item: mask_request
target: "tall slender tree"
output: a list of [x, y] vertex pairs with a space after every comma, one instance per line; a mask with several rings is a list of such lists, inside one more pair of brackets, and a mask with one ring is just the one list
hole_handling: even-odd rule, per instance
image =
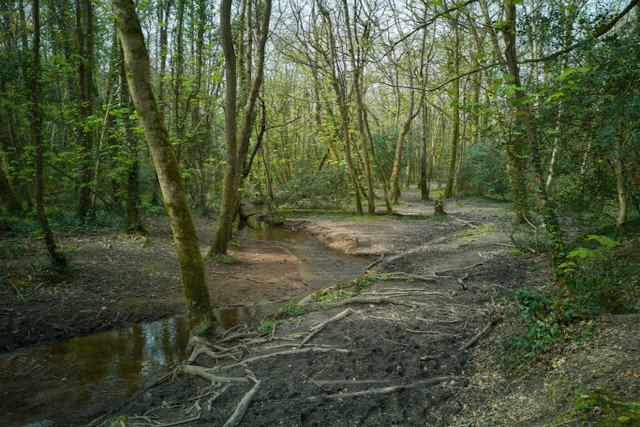
[[177, 253], [190, 328], [199, 331], [207, 330], [217, 326], [217, 321], [213, 313], [195, 226], [189, 206], [179, 166], [155, 98], [151, 84], [149, 58], [142, 31], [133, 0], [111, 0], [115, 15], [119, 35], [124, 53], [127, 79], [130, 91], [154, 161], [173, 235]]
[[32, 5], [33, 21], [33, 36], [32, 61], [30, 73], [31, 107], [30, 106], [32, 134], [35, 151], [34, 161], [35, 173], [35, 190], [36, 210], [43, 237], [54, 268], [58, 270], [63, 270], [67, 268], [67, 260], [62, 251], [58, 248], [45, 211], [44, 190], [45, 192], [44, 175], [43, 119], [43, 113], [41, 105], [40, 70], [40, 45], [41, 41], [40, 14], [40, 7], [39, 0], [34, 0]]
[[256, 57], [256, 69], [247, 75], [247, 98], [244, 103], [240, 132], [237, 136], [237, 115], [236, 110], [238, 75], [236, 71], [236, 49], [234, 48], [231, 24], [231, 0], [223, 0], [221, 4], [220, 27], [225, 63], [226, 89], [225, 112], [225, 125], [226, 159], [222, 199], [222, 209], [219, 217], [217, 231], [209, 251], [208, 256], [216, 254], [226, 254], [229, 243], [232, 237], [233, 225], [238, 213], [239, 203], [239, 191], [242, 184], [242, 174], [246, 164], [253, 127], [256, 117], [256, 104], [262, 85], [264, 77], [264, 67], [265, 49], [268, 36], [272, 2], [271, 0], [265, 0], [262, 9], [262, 19]]

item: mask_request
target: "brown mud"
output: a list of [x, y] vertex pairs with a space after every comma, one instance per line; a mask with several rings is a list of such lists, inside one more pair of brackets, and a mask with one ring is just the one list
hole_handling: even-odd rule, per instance
[[[548, 265], [543, 256], [522, 257], [509, 254], [510, 215], [506, 204], [463, 201], [445, 205], [449, 220], [403, 218], [364, 220], [317, 216], [286, 220], [287, 226], [308, 231], [335, 248], [379, 262], [371, 269], [383, 279], [350, 299], [327, 302], [304, 315], [290, 318], [261, 337], [251, 334], [220, 342], [187, 364], [180, 364], [159, 384], [123, 404], [116, 406], [93, 424], [223, 426], [244, 406], [240, 426], [297, 426], [552, 425], [567, 408], [567, 397], [581, 390], [605, 388], [627, 400], [639, 401], [640, 334], [637, 315], [600, 317], [596, 322], [597, 336], [588, 343], [551, 356], [552, 360], [523, 375], [512, 375], [501, 366], [498, 339], [512, 335], [520, 326], [502, 320], [505, 294], [522, 285], [543, 286], [548, 279]], [[125, 237], [108, 231], [68, 238], [62, 245], [74, 247], [73, 262], [84, 278], [54, 285], [22, 284], [30, 269], [19, 261], [3, 261], [9, 272], [0, 288], [0, 348], [4, 351], [51, 340], [153, 320], [183, 311], [177, 268], [168, 228], [157, 223], [144, 238]], [[252, 303], [258, 300], [288, 300], [291, 295], [302, 294], [306, 287], [292, 253], [269, 243], [242, 240], [231, 254], [242, 261], [235, 265], [207, 265], [213, 299], [228, 305]], [[433, 212], [432, 202], [421, 202], [415, 192], [406, 192], [400, 214], [425, 215]], [[28, 418], [2, 420], [8, 425], [46, 419], [66, 425], [44, 409]], [[21, 249], [23, 257], [38, 256], [40, 241]], [[586, 421], [576, 418], [563, 425], [583, 425]], [[0, 392], [0, 400], [8, 402], [7, 392]], [[209, 242], [210, 232], [200, 241]], [[4, 413], [12, 408], [2, 404]], [[59, 384], [56, 393], [65, 392]]]

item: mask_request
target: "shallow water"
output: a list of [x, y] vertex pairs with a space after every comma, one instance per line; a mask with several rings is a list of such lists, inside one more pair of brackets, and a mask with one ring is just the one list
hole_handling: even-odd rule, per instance
[[[12, 353], [0, 355], [0, 425], [5, 426], [32, 424], [40, 426], [85, 424], [130, 397], [173, 365], [184, 359], [189, 335], [187, 320], [183, 317], [173, 317], [159, 321], [85, 336], [54, 344], [38, 346]], [[270, 241], [287, 248], [301, 260], [303, 277], [309, 291], [362, 275], [367, 265], [366, 261], [328, 248], [308, 235], [275, 228], [268, 228], [263, 223], [256, 222], [244, 230], [251, 238]], [[224, 328], [228, 328], [243, 323], [257, 323], [267, 314], [277, 309], [278, 303], [216, 309], [216, 315]]]
[[56, 421], [56, 425], [78, 425], [90, 420], [102, 411], [130, 397], [157, 373], [181, 361], [184, 357], [189, 333], [186, 317], [174, 317], [151, 323], [135, 325], [129, 328], [107, 331], [52, 344], [38, 346], [0, 356], [0, 402], [0, 425], [17, 425], [42, 418]]

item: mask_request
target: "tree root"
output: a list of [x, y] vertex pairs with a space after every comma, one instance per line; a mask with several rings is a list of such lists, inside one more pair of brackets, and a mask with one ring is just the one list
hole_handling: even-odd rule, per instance
[[180, 370], [185, 373], [194, 375], [199, 376], [212, 382], [212, 384], [217, 383], [244, 383], [248, 380], [244, 377], [228, 377], [218, 376], [212, 373], [212, 369], [199, 366], [189, 365], [183, 365]]
[[210, 368], [214, 371], [217, 371], [229, 369], [236, 367], [245, 365], [252, 362], [273, 357], [281, 356], [304, 353], [309, 352], [328, 352], [333, 351], [341, 353], [349, 353], [351, 350], [344, 349], [313, 346], [315, 347], [308, 347], [286, 351], [279, 352], [248, 358], [236, 363], [228, 365], [222, 365], [214, 368]]
[[256, 379], [252, 373], [248, 372], [248, 377], [254, 382], [254, 386], [248, 391], [237, 406], [234, 412], [224, 425], [224, 427], [233, 427], [239, 424], [252, 400], [257, 393], [261, 383], [261, 381]]
[[482, 330], [475, 335], [468, 341], [457, 349], [457, 352], [462, 352], [466, 350], [472, 346], [489, 330], [491, 326], [498, 323], [502, 318], [497, 318], [493, 319], [491, 314], [489, 320], [489, 321]]
[[356, 278], [349, 281], [343, 282], [338, 283], [329, 287], [316, 291], [308, 295], [298, 302], [299, 305], [304, 305], [310, 303], [312, 299], [316, 299], [330, 293], [334, 292], [338, 290], [346, 289], [354, 286], [362, 280], [368, 276], [368, 274], [364, 275]]
[[377, 265], [384, 260], [385, 256], [385, 253], [381, 253], [381, 254], [380, 258], [376, 261], [375, 261], [369, 265], [366, 269], [368, 271], [372, 268]]
[[347, 393], [338, 393], [329, 395], [313, 396], [306, 399], [311, 401], [324, 400], [322, 399], [346, 398], [375, 395], [380, 395], [389, 394], [406, 389], [413, 388], [420, 386], [440, 384], [441, 383], [458, 379], [457, 377], [435, 377], [430, 379], [410, 384], [385, 387], [381, 388], [375, 388], [362, 391]]
[[428, 304], [415, 301], [408, 301], [400, 300], [393, 298], [377, 297], [351, 297], [353, 298], [344, 299], [331, 304], [332, 307], [336, 307], [351, 304], [387, 304], [402, 305], [414, 308], [420, 306]]
[[347, 309], [333, 317], [311, 328], [310, 329], [311, 333], [305, 337], [301, 343], [300, 343], [299, 347], [303, 347], [309, 340], [323, 329], [327, 325], [331, 323], [342, 319], [346, 317], [353, 312], [351, 309]]

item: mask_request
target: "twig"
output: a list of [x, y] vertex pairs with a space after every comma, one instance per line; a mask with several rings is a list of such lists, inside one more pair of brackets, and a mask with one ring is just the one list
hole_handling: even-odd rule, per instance
[[468, 273], [464, 273], [466, 274], [460, 278], [458, 278], [458, 282], [461, 286], [462, 290], [467, 290], [466, 284], [464, 282], [465, 279], [469, 277], [469, 275]]
[[380, 335], [379, 337], [383, 340], [388, 342], [392, 344], [404, 347], [408, 347], [408, 345], [403, 343], [399, 343], [388, 339]]
[[19, 290], [15, 285], [12, 280], [8, 280], [8, 281], [13, 287], [22, 300], [26, 303], [27, 302], [23, 295], [22, 294]]
[[415, 307], [426, 304], [421, 302], [400, 300], [392, 298], [386, 298], [382, 297], [378, 298], [372, 297], [352, 297], [354, 298], [343, 299], [330, 305], [334, 307], [351, 304], [387, 304], [402, 305], [411, 307]]
[[456, 352], [461, 352], [466, 350], [476, 343], [483, 334], [487, 332], [492, 325], [496, 323], [500, 320], [500, 318], [492, 319], [492, 316], [490, 315], [489, 321], [481, 331], [479, 332], [468, 341], [456, 350], [458, 351]]
[[310, 329], [311, 333], [305, 337], [301, 343], [300, 343], [299, 347], [303, 347], [309, 340], [323, 329], [327, 325], [331, 323], [342, 319], [346, 317], [353, 312], [351, 309], [346, 309], [333, 317], [311, 328]]
[[482, 261], [466, 267], [460, 268], [442, 270], [435, 273], [437, 278], [454, 278], [456, 277], [444, 276], [440, 276], [438, 275], [445, 272], [463, 270], [471, 269], [478, 266], [482, 265], [485, 261]]
[[210, 411], [211, 411], [211, 409], [213, 402], [221, 396], [230, 386], [230, 385], [231, 384], [227, 383], [219, 391], [219, 392], [214, 395], [209, 401], [207, 405], [208, 406], [207, 410]]
[[250, 373], [249, 378], [254, 382], [254, 386], [247, 392], [238, 405], [236, 409], [232, 415], [229, 419], [224, 425], [224, 427], [233, 427], [239, 424], [247, 409], [257, 392], [260, 386], [261, 382], [254, 377], [252, 373]]
[[473, 224], [473, 222], [468, 221], [460, 219], [456, 217], [453, 217], [454, 220], [461, 222], [466, 225], [475, 229], [479, 226]]
[[307, 399], [311, 401], [326, 399], [341, 398], [347, 398], [364, 396], [386, 394], [390, 394], [401, 390], [418, 387], [418, 386], [439, 384], [440, 383], [457, 379], [457, 377], [436, 377], [428, 380], [421, 381], [411, 384], [391, 386], [389, 387], [377, 388], [361, 391], [349, 393], [339, 393], [322, 396], [312, 396]]
[[410, 279], [423, 281], [430, 282], [438, 282], [436, 280], [444, 277], [439, 277], [435, 275], [417, 275], [409, 274], [405, 272], [392, 272], [388, 274], [386, 280], [401, 279]]

